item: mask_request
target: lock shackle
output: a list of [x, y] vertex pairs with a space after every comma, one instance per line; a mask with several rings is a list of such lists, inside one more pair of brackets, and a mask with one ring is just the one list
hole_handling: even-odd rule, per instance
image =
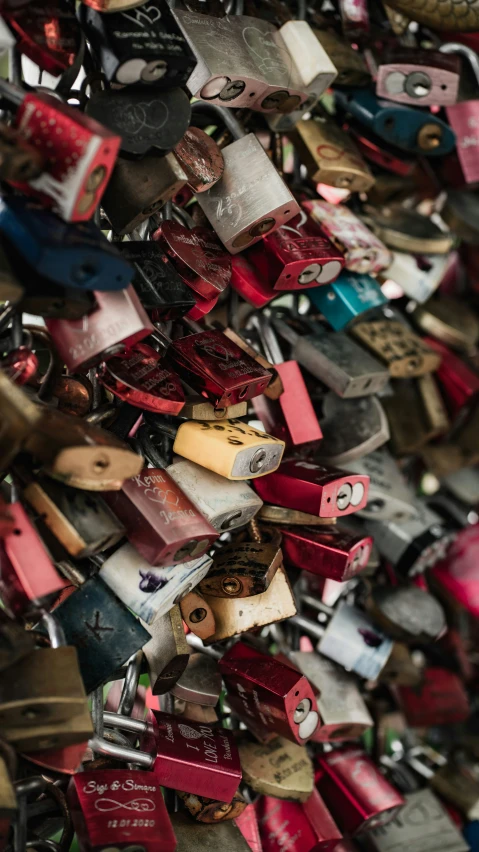
[[63, 628], [55, 616], [49, 612], [45, 612], [42, 616], [40, 621], [47, 631], [51, 646], [54, 649], [68, 645], [67, 644], [65, 634]]
[[477, 82], [479, 83], [479, 58], [476, 52], [468, 46], [458, 43], [450, 42], [449, 43], [443, 44], [439, 47], [439, 52], [447, 54], [459, 54], [467, 60], [473, 72]]
[[202, 639], [195, 634], [189, 633], [186, 636], [187, 644], [196, 651], [205, 654], [213, 659], [218, 660], [222, 659], [223, 654], [211, 646], [204, 646]]
[[94, 735], [88, 742], [88, 745], [95, 753], [108, 756], [124, 762], [133, 763], [145, 769], [151, 769], [155, 761], [155, 757], [131, 748], [112, 743], [105, 739]]
[[191, 215], [183, 208], [177, 205], [172, 203], [171, 206], [171, 216], [165, 216], [165, 218], [170, 218], [179, 223], [191, 230], [195, 227], [195, 222]]
[[300, 594], [300, 598], [303, 603], [331, 617], [334, 613], [334, 609], [320, 601], [316, 597], [305, 594]]
[[322, 639], [325, 633], [325, 629], [316, 622], [300, 614], [297, 614], [289, 618], [290, 623], [300, 628], [314, 637], [318, 639]]
[[265, 357], [271, 364], [276, 365], [283, 363], [285, 360], [270, 321], [264, 314], [254, 314], [248, 321], [248, 326], [252, 326], [257, 331]]
[[130, 716], [133, 709], [142, 669], [143, 650], [139, 649], [130, 659], [128, 663], [123, 686], [118, 706], [118, 713], [122, 715]]
[[168, 467], [168, 462], [166, 458], [158, 447], [154, 442], [150, 433], [150, 429], [149, 424], [144, 423], [138, 431], [137, 438], [142, 454], [145, 458], [154, 468], [165, 469]]
[[235, 141], [246, 136], [246, 132], [239, 122], [232, 113], [231, 109], [214, 104], [208, 103], [201, 101], [196, 101], [191, 105], [192, 117], [191, 123], [194, 125], [193, 119], [195, 114], [205, 114], [210, 116], [214, 124], [220, 123], [226, 127], [233, 137]]
[[103, 711], [103, 721], [105, 725], [125, 731], [129, 733], [144, 734], [154, 734], [154, 727], [150, 723], [111, 711]]

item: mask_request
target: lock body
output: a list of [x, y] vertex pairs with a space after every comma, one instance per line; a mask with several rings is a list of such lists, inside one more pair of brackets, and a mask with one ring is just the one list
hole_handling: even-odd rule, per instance
[[286, 799], [298, 802], [304, 802], [310, 797], [314, 790], [314, 768], [306, 748], [281, 737], [276, 737], [267, 743], [260, 743], [247, 739], [239, 741], [239, 750], [244, 782], [259, 795], [273, 796], [277, 799]]
[[393, 650], [393, 641], [374, 626], [370, 620], [358, 609], [344, 602], [338, 606], [321, 639], [318, 646], [320, 653], [328, 657], [341, 665], [349, 671], [353, 671], [360, 676], [369, 680], [375, 680], [384, 668]]
[[165, 221], [153, 235], [152, 239], [158, 242], [169, 257], [185, 284], [201, 297], [208, 300], [219, 296], [229, 284], [231, 279], [231, 259], [225, 251], [212, 229], [198, 226], [190, 230], [184, 226], [174, 221]]
[[346, 582], [366, 568], [371, 553], [373, 541], [370, 537], [352, 534], [347, 530], [335, 526], [329, 527], [312, 528], [311, 527], [282, 527], [282, 548], [286, 560], [296, 567], [339, 582]]
[[22, 7], [18, 9], [4, 10], [5, 19], [17, 36], [17, 46], [21, 54], [25, 55], [41, 68], [56, 77], [66, 71], [74, 63], [75, 55], [79, 50], [81, 41], [81, 33], [77, 19], [67, 5], [57, 1], [54, 7], [45, 9], [42, 3], [30, 3], [27, 8]]
[[395, 520], [400, 522], [415, 516], [416, 512], [413, 503], [414, 494], [411, 490], [393, 458], [385, 448], [380, 449], [346, 465], [347, 469], [355, 473], [369, 476], [369, 486], [367, 503], [360, 511], [363, 517], [379, 520]]
[[433, 849], [442, 846], [452, 852], [467, 852], [467, 845], [462, 835], [444, 807], [432, 791], [426, 789], [404, 794], [405, 804], [402, 809], [387, 825], [374, 828], [366, 834], [366, 841], [371, 852], [390, 852], [399, 846], [409, 849], [413, 852], [421, 852], [425, 849]]
[[225, 546], [215, 555], [212, 566], [207, 576], [202, 582], [200, 590], [206, 594], [221, 597], [247, 597], [261, 594], [267, 590], [278, 568], [282, 563], [282, 551], [274, 544], [264, 544], [253, 542], [243, 542]]
[[100, 571], [100, 578], [127, 606], [148, 624], [155, 618], [163, 615], [186, 594], [204, 578], [211, 564], [211, 559], [206, 555], [178, 564], [161, 567], [152, 566], [129, 544], [125, 544], [105, 561]]
[[195, 298], [189, 287], [181, 279], [173, 264], [169, 261], [157, 243], [152, 241], [128, 241], [119, 242], [117, 246], [122, 255], [133, 265], [135, 272], [131, 283], [144, 308], [152, 322], [159, 322], [179, 319], [191, 310], [195, 304]]
[[294, 842], [294, 847], [297, 852], [316, 852], [335, 849], [342, 836], [328, 809], [318, 792], [314, 790], [309, 799], [302, 804], [284, 801], [279, 804], [274, 798], [267, 796], [261, 797], [255, 805], [264, 852], [279, 852]]
[[326, 286], [309, 290], [308, 295], [314, 307], [323, 313], [330, 325], [337, 331], [342, 330], [360, 315], [386, 304], [388, 300], [383, 294], [376, 280], [369, 275], [343, 271], [335, 282]]
[[262, 501], [245, 482], [233, 482], [191, 461], [178, 460], [167, 468], [167, 472], [212, 526], [219, 533], [235, 529], [248, 523], [257, 513], [262, 505]]
[[346, 270], [360, 274], [376, 274], [389, 266], [391, 259], [390, 253], [384, 244], [344, 205], [336, 205], [320, 200], [304, 201], [302, 206], [316, 222], [320, 225], [324, 232], [339, 249], [344, 253]]
[[219, 666], [228, 691], [229, 700], [235, 712], [245, 721], [249, 722], [252, 716], [254, 727], [257, 731], [263, 729], [263, 738], [276, 734], [301, 744], [305, 743], [312, 735], [320, 722], [315, 699], [311, 688], [306, 678], [274, 658], [253, 649], [239, 641], [219, 661]]
[[376, 83], [376, 93], [379, 97], [411, 106], [426, 106], [435, 105], [448, 106], [457, 103], [461, 65], [459, 57], [437, 51], [429, 50], [423, 52], [405, 48], [400, 48], [392, 51], [386, 56], [384, 64], [380, 63]]
[[105, 388], [122, 401], [150, 412], [176, 415], [181, 412], [184, 406], [184, 393], [179, 379], [174, 373], [167, 369], [160, 355], [150, 346], [138, 341], [134, 346], [109, 358], [107, 363], [101, 365], [98, 372], [99, 381]]
[[346, 832], [355, 835], [387, 823], [394, 818], [404, 803], [403, 797], [381, 774], [376, 766], [363, 750], [353, 747], [347, 747], [321, 755], [318, 760], [318, 774], [317, 787], [334, 816], [336, 814]]
[[355, 475], [350, 477], [330, 468], [300, 459], [286, 459], [275, 473], [255, 485], [255, 489], [262, 499], [273, 504], [328, 518], [334, 518], [355, 512], [364, 507], [367, 501], [368, 477]]
[[391, 376], [395, 378], [401, 378], [419, 376], [437, 370], [440, 364], [440, 359], [424, 341], [402, 323], [394, 320], [374, 320], [370, 322], [359, 322], [353, 326], [351, 332], [356, 339], [367, 348], [380, 360], [387, 365]]
[[107, 294], [99, 292], [95, 294], [97, 306], [89, 315], [75, 321], [61, 320], [47, 320], [46, 324], [61, 358], [71, 372], [83, 371], [105, 359], [132, 346], [150, 334], [154, 329], [133, 288], [129, 286], [126, 290]]
[[223, 148], [225, 168], [222, 178], [210, 189], [199, 195], [198, 202], [224, 246], [233, 255], [258, 241], [268, 233], [281, 227], [300, 212], [298, 204], [281, 178], [254, 134], [248, 134]]
[[253, 404], [256, 413], [266, 429], [279, 438], [284, 439], [287, 445], [298, 445], [321, 440], [322, 432], [303, 377], [297, 361], [290, 360], [276, 364], [276, 369], [281, 379], [284, 389], [278, 401], [272, 401], [264, 397], [256, 398]]
[[442, 254], [430, 255], [426, 258], [419, 257], [401, 252], [394, 252], [392, 262], [387, 271], [381, 276], [383, 280], [392, 281], [400, 287], [405, 295], [421, 304], [427, 301], [438, 288], [445, 276], [449, 260], [447, 256]]
[[285, 445], [283, 441], [259, 431], [241, 421], [224, 420], [214, 423], [207, 421], [190, 421], [180, 426], [173, 447], [174, 452], [230, 480], [245, 480], [263, 476], [277, 469], [281, 461]]
[[180, 610], [178, 606], [173, 606], [169, 611], [153, 620], [147, 628], [151, 635], [150, 640], [144, 645], [143, 652], [146, 658], [151, 688], [153, 695], [162, 695], [170, 691], [188, 666], [189, 658], [189, 648], [186, 641]]
[[455, 673], [446, 669], [438, 667], [425, 667], [420, 684], [414, 688], [407, 686], [397, 686], [395, 689], [401, 709], [405, 716], [408, 724], [412, 727], [425, 727], [433, 724], [437, 725], [462, 724], [470, 716], [471, 710], [467, 694], [463, 683]]
[[366, 608], [373, 620], [393, 638], [401, 642], [422, 643], [436, 642], [447, 629], [445, 613], [438, 601], [429, 593], [412, 584], [393, 587], [373, 588], [366, 602]]
[[145, 467], [139, 475], [126, 481], [120, 491], [107, 493], [106, 499], [110, 507], [124, 525], [128, 539], [142, 557], [153, 566], [166, 566], [180, 563], [202, 556], [217, 537], [217, 533], [200, 513], [187, 496], [165, 470]]
[[353, 192], [366, 192], [374, 185], [374, 177], [350, 136], [345, 132], [331, 119], [324, 115], [319, 115], [313, 119], [298, 121], [292, 133], [292, 140], [313, 181]]
[[457, 154], [465, 184], [477, 184], [479, 176], [476, 159], [473, 153], [479, 143], [478, 131], [479, 127], [479, 100], [468, 100], [461, 103], [455, 103], [447, 108], [446, 112], [448, 120], [457, 138]]

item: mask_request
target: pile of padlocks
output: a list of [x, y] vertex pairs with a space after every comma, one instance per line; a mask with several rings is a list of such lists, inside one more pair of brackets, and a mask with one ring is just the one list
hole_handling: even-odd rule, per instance
[[479, 850], [479, 349], [479, 0], [223, 0], [0, 0], [0, 466], [0, 852], [26, 851], [137, 852], [427, 852]]

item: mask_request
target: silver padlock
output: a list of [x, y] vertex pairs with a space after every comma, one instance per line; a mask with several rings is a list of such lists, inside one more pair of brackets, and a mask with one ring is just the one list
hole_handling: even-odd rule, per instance
[[403, 522], [416, 516], [417, 512], [414, 505], [414, 492], [408, 485], [396, 462], [390, 454], [388, 450], [384, 447], [359, 459], [345, 464], [344, 469], [355, 473], [367, 475], [370, 479], [367, 506], [357, 513], [364, 517], [379, 520]]

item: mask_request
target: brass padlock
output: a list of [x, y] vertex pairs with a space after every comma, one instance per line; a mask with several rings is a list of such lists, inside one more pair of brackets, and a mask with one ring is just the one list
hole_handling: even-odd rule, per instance
[[376, 320], [369, 322], [357, 322], [351, 328], [351, 334], [364, 345], [381, 361], [387, 365], [392, 378], [398, 378], [417, 377], [436, 370], [440, 363], [440, 357], [404, 324], [398, 321], [382, 320]]
[[321, 183], [352, 192], [367, 192], [374, 183], [374, 177], [350, 136], [338, 126], [335, 120], [325, 114], [320, 114], [308, 120], [299, 120], [290, 136], [302, 162], [306, 166], [310, 179], [316, 183]]
[[213, 613], [210, 607], [202, 595], [195, 588], [182, 598], [179, 603], [182, 619], [188, 627], [191, 633], [197, 636], [202, 640], [207, 638], [215, 633], [215, 621]]
[[307, 800], [313, 791], [314, 783], [314, 774], [312, 762], [306, 748], [278, 736], [266, 745], [248, 741], [240, 742], [238, 747], [243, 775], [243, 779], [254, 791], [263, 795], [270, 795], [280, 799], [286, 799], [303, 802]]
[[406, 381], [398, 381], [394, 383], [394, 395], [384, 398], [383, 403], [388, 419], [393, 450], [396, 455], [405, 455], [418, 452], [434, 438], [448, 431], [449, 425], [448, 416], [433, 377], [424, 375], [421, 379]]
[[267, 591], [278, 569], [283, 563], [283, 557], [281, 549], [277, 543], [262, 543], [253, 541], [240, 543], [235, 542], [220, 549], [213, 557], [213, 563], [208, 573], [199, 585], [201, 592], [207, 595], [223, 598], [244, 598], [262, 594]]

